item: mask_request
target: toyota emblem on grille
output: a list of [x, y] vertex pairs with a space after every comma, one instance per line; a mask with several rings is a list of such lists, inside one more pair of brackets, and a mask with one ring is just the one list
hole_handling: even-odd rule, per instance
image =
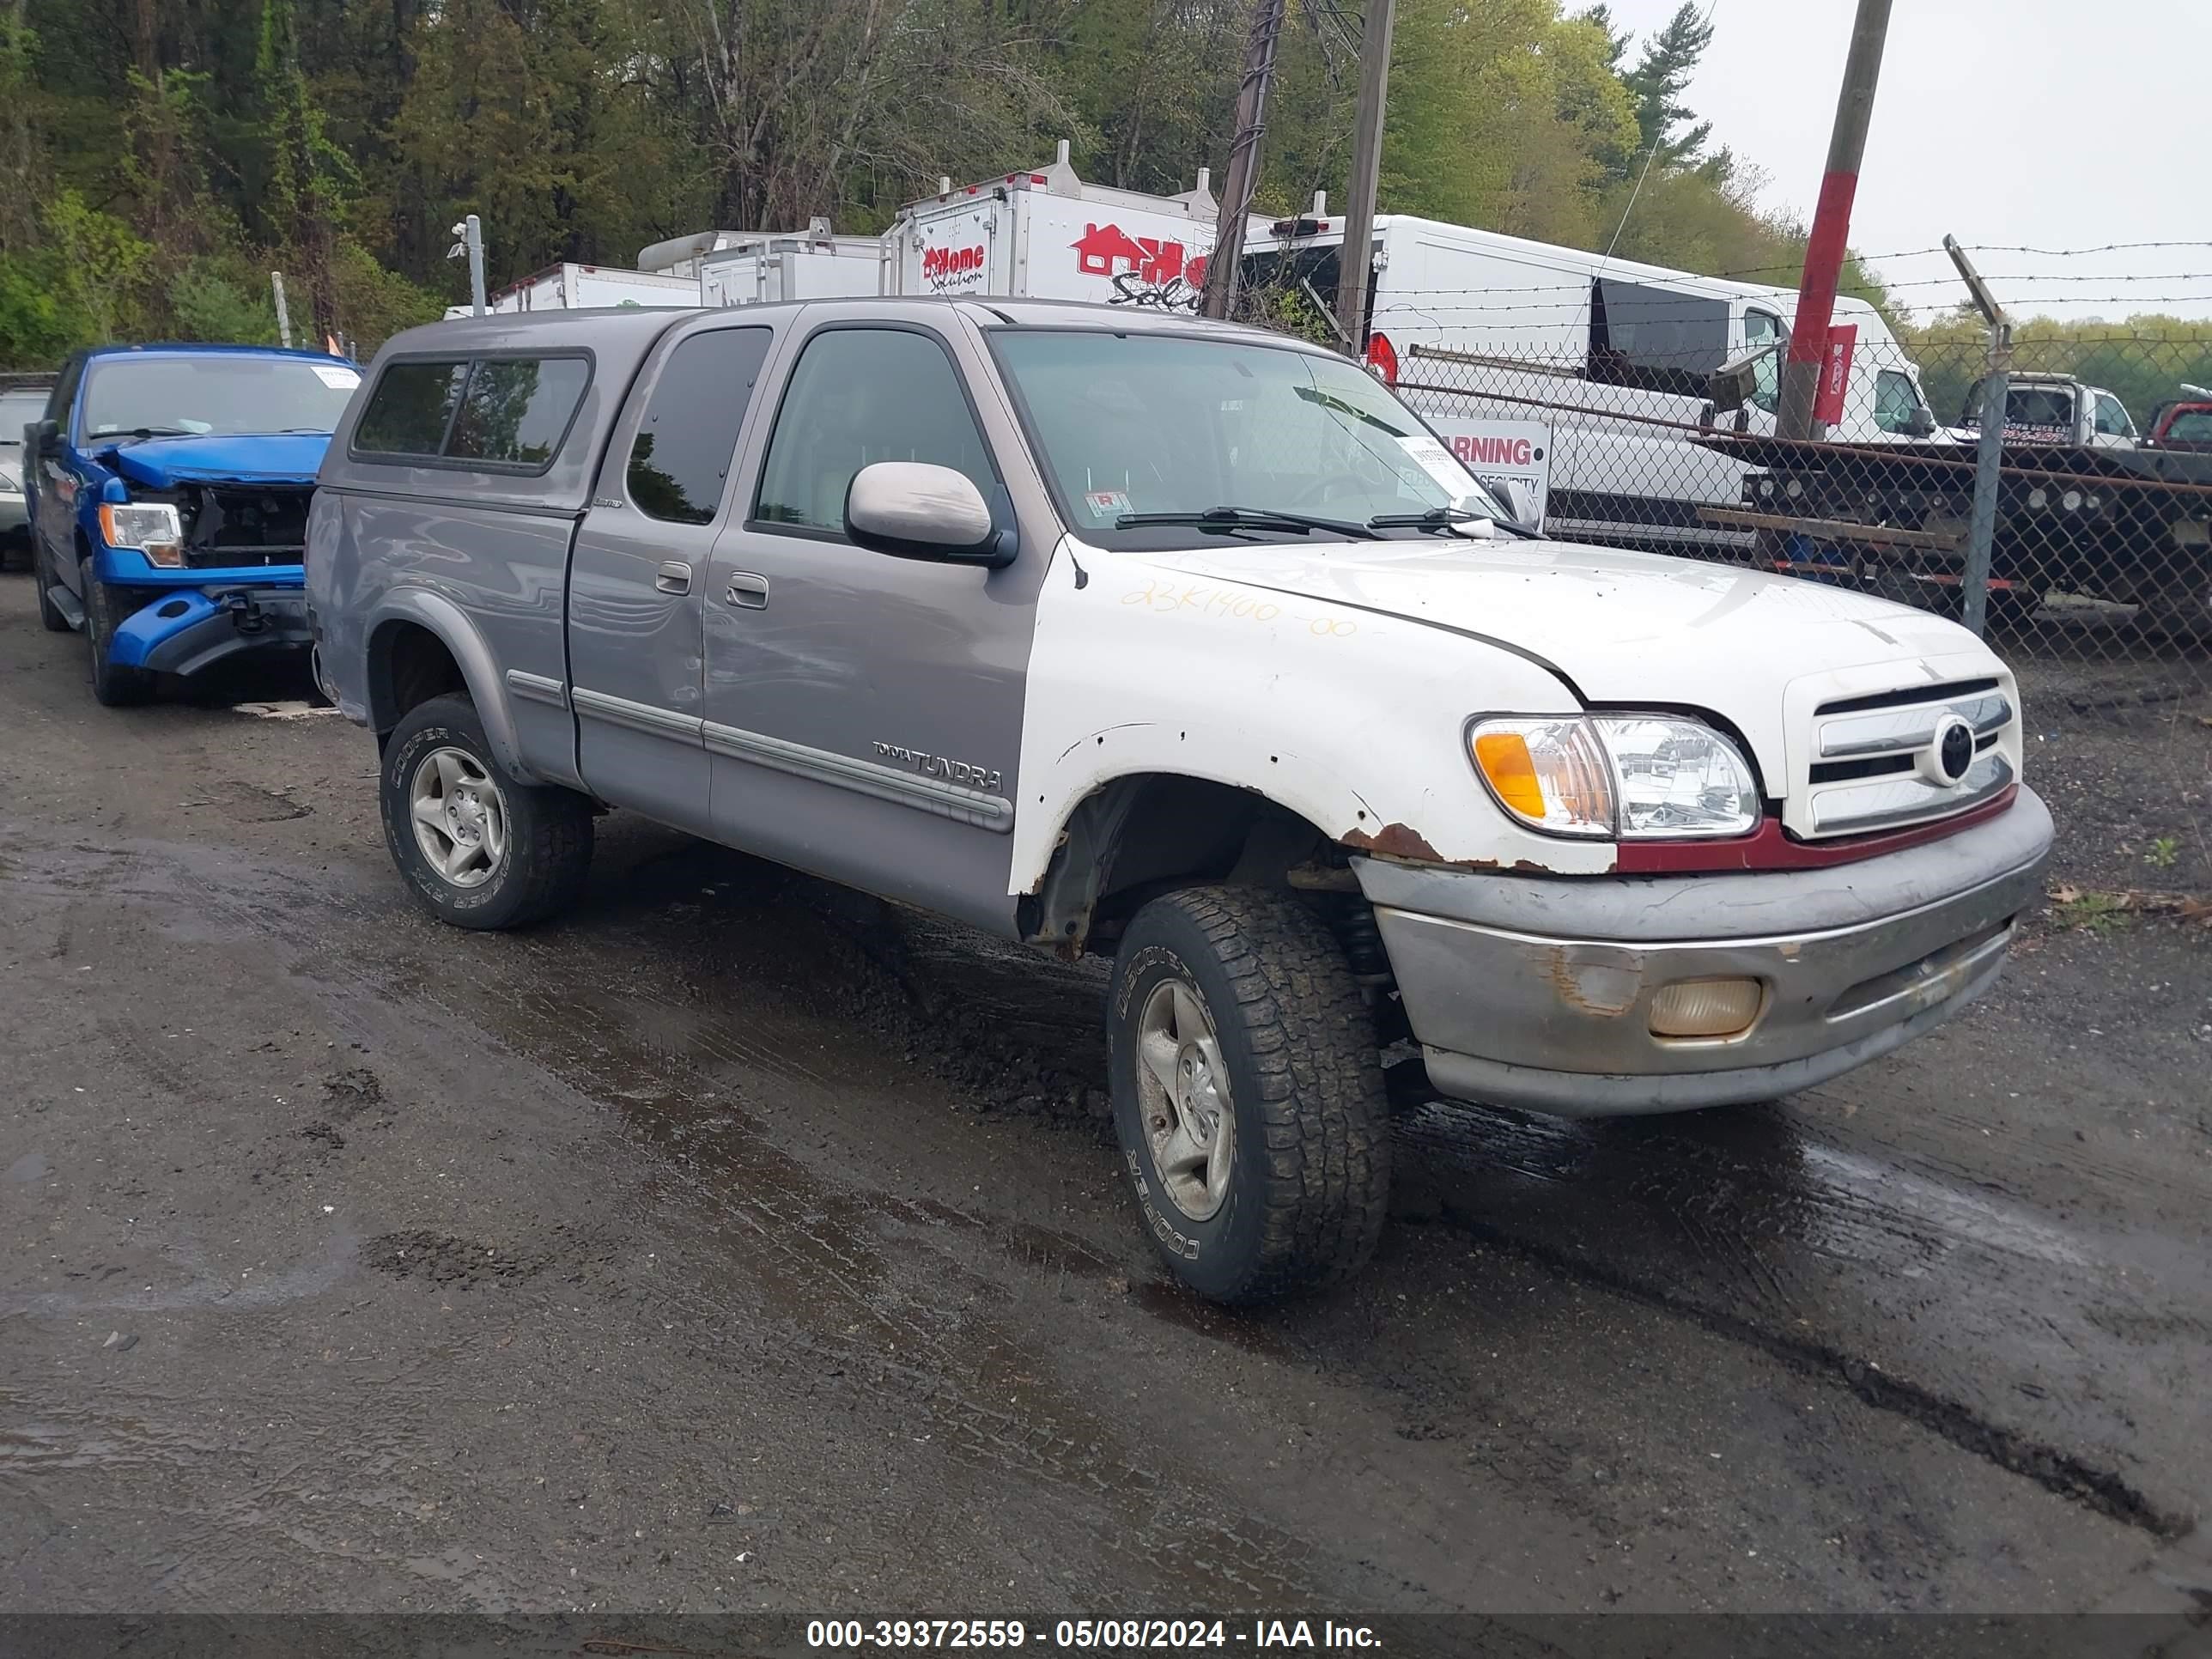
[[1954, 787], [1963, 780], [1972, 765], [1975, 750], [1975, 736], [1970, 723], [1954, 714], [1939, 723], [1926, 758], [1935, 781]]

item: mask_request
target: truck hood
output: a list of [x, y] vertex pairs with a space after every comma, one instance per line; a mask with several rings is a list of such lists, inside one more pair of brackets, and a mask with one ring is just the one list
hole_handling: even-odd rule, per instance
[[313, 483], [329, 441], [329, 434], [315, 433], [160, 437], [114, 445], [103, 451], [121, 477], [156, 489], [188, 483]]
[[1478, 636], [1541, 660], [1589, 703], [1698, 709], [1723, 717], [1744, 734], [1769, 779], [1786, 778], [1785, 690], [1795, 681], [1834, 682], [1848, 694], [2001, 672], [2001, 662], [1968, 630], [1931, 613], [1834, 586], [1714, 563], [1553, 541], [1436, 540], [1297, 545], [1237, 541], [1203, 550], [1133, 556], [1165, 570], [1413, 620]]

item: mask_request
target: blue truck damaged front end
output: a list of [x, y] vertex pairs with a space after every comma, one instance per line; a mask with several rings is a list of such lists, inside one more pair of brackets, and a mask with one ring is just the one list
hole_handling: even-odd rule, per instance
[[308, 507], [331, 432], [360, 379], [356, 367], [338, 356], [265, 348], [188, 344], [97, 348], [73, 357], [58, 376], [44, 418], [27, 433], [34, 562], [44, 624], [86, 636], [94, 695], [105, 704], [143, 701], [160, 676], [191, 677], [240, 653], [306, 653], [311, 643], [303, 567]]
[[[304, 530], [307, 506], [328, 434], [276, 434], [149, 439], [102, 454], [112, 474], [103, 488], [101, 506], [138, 507], [138, 514], [89, 514], [93, 575], [138, 603], [117, 620], [106, 646], [114, 667], [189, 677], [237, 653], [307, 646], [310, 637], [304, 590]], [[159, 542], [142, 532], [168, 533], [167, 514], [143, 511], [163, 507], [176, 514], [177, 543]]]

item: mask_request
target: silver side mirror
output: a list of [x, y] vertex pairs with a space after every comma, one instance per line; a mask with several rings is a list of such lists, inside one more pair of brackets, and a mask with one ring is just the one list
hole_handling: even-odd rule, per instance
[[1012, 537], [1000, 532], [981, 492], [967, 476], [951, 468], [926, 463], [886, 461], [863, 466], [850, 483], [844, 516], [848, 536], [858, 544], [895, 556], [997, 565], [1011, 562]]
[[1519, 478], [1492, 481], [1486, 485], [1490, 492], [1504, 508], [1512, 522], [1531, 529], [1537, 527], [1538, 515], [1536, 501], [1533, 490]]

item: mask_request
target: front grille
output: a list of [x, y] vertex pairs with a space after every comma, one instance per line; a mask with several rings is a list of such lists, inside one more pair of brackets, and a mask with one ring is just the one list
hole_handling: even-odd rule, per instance
[[[2009, 693], [1998, 680], [1991, 678], [1910, 688], [1829, 702], [1815, 709], [1804, 830], [1814, 837], [1825, 838], [1882, 831], [1942, 820], [1989, 801], [2014, 783], [2017, 769], [2007, 747], [2017, 718]], [[1964, 721], [1972, 734], [1965, 775], [1954, 781], [1943, 774], [1939, 747], [1941, 738], [1957, 721]]]
[[303, 562], [307, 512], [313, 487], [198, 485], [186, 489], [179, 505], [187, 565], [200, 568], [234, 568], [298, 564]]

